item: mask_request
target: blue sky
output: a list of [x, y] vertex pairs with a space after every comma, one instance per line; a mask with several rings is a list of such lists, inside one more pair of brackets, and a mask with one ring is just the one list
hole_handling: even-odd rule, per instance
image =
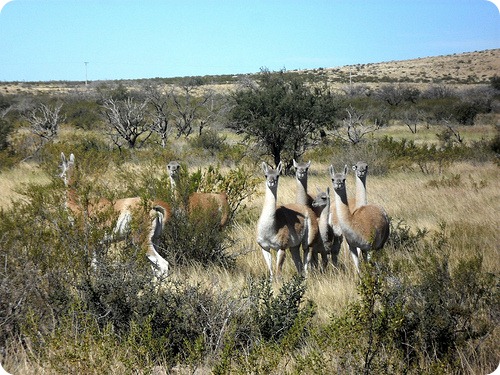
[[13, 0], [5, 4], [0, 13], [0, 81], [16, 81], [85, 80], [86, 73], [89, 80], [126, 79], [248, 73], [258, 72], [262, 66], [271, 70], [323, 68], [362, 63], [371, 63], [500, 48], [500, 12], [493, 2], [484, 0], [199, 0]]

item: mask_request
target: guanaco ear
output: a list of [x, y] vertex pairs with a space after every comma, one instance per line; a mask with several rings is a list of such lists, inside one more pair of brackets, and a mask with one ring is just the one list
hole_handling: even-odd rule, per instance
[[344, 167], [344, 173], [346, 176], [348, 172], [348, 168], [347, 163]]
[[307, 168], [309, 168], [311, 164], [311, 163], [310, 159], [307, 164]]
[[277, 167], [277, 170], [278, 174], [281, 174], [282, 168], [282, 162], [280, 161]]
[[75, 161], [75, 157], [73, 153], [72, 154], [71, 152], [70, 157], [69, 159], [70, 163], [74, 163]]
[[61, 159], [63, 164], [67, 163], [66, 162], [66, 158], [64, 152], [61, 152]]
[[268, 167], [266, 163], [264, 162], [262, 162], [262, 169], [265, 175], [266, 174], [267, 176]]
[[335, 174], [334, 168], [333, 165], [330, 165], [329, 170], [330, 175], [333, 179], [333, 177]]
[[294, 168], [297, 168], [298, 166], [298, 164], [294, 158], [293, 160], [293, 164]]
[[330, 194], [330, 190], [329, 185], [326, 189], [326, 192], [329, 197]]

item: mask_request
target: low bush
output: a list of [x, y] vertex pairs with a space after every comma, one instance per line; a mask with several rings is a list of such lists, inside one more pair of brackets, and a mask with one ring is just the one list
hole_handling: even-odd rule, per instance
[[206, 150], [213, 156], [219, 153], [224, 151], [226, 147], [226, 137], [220, 135], [217, 131], [210, 129], [205, 129], [202, 133], [195, 137], [191, 139], [189, 143], [192, 147], [201, 149]]
[[100, 104], [93, 100], [78, 98], [67, 100], [63, 108], [63, 112], [66, 118], [66, 123], [83, 130], [95, 130], [101, 127], [103, 122], [101, 113], [102, 111]]
[[492, 372], [498, 364], [498, 350], [492, 347], [494, 340], [489, 339], [495, 332], [500, 318], [496, 312], [500, 301], [495, 276], [484, 271], [482, 256], [473, 256], [459, 260], [456, 264], [451, 265], [448, 249], [451, 243], [444, 224], [439, 232], [427, 240], [418, 233], [412, 240], [413, 251], [406, 257], [395, 256], [400, 249], [389, 247], [373, 261], [363, 263], [362, 275], [358, 288], [359, 300], [349, 304], [343, 313], [332, 317], [332, 322], [326, 327], [322, 327], [313, 333], [315, 345], [298, 361], [306, 368], [315, 367], [315, 373], [330, 373], [334, 372], [351, 373], [417, 374], [421, 372], [442, 374], [455, 373], [467, 373], [472, 361], [484, 369], [485, 374]]
[[416, 167], [424, 174], [440, 173], [453, 162], [462, 160], [483, 161], [494, 160], [495, 156], [490, 150], [489, 143], [485, 142], [474, 142], [469, 146], [465, 144], [456, 144], [452, 142], [445, 143], [440, 147], [434, 144], [428, 144], [418, 145], [413, 141], [405, 139], [399, 140], [395, 140], [391, 137], [385, 137], [377, 141], [377, 146], [387, 158], [387, 167], [390, 169], [396, 169], [411, 170]]

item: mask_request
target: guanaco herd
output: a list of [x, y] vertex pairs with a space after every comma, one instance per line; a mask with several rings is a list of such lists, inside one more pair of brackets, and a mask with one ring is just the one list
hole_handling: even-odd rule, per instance
[[[271, 249], [277, 250], [277, 273], [281, 274], [286, 248], [290, 249], [294, 263], [298, 273], [307, 275], [311, 262], [315, 255], [321, 255], [323, 268], [327, 267], [329, 254], [335, 267], [343, 239], [347, 242], [357, 272], [360, 273], [359, 257], [369, 257], [372, 250], [378, 250], [383, 247], [389, 236], [389, 218], [384, 209], [380, 206], [367, 203], [366, 188], [366, 180], [368, 165], [364, 162], [359, 162], [353, 166], [356, 178], [356, 198], [348, 201], [345, 182], [348, 171], [347, 164], [341, 172], [336, 172], [333, 166], [328, 167], [332, 182], [334, 195], [333, 205], [330, 199], [330, 188], [319, 192], [314, 199], [307, 191], [308, 170], [311, 163], [299, 163], [292, 161], [296, 171], [297, 190], [295, 203], [277, 206], [278, 181], [282, 170], [281, 162], [275, 170], [263, 162], [262, 167], [265, 178], [265, 199], [257, 227], [257, 241], [261, 248], [272, 280], [273, 276]], [[304, 253], [303, 262], [300, 255], [301, 245]]]
[[[284, 205], [277, 206], [278, 181], [282, 171], [281, 162], [275, 170], [265, 163], [261, 163], [265, 178], [265, 197], [260, 217], [257, 224], [257, 242], [261, 248], [271, 279], [273, 279], [273, 271], [271, 249], [277, 250], [277, 275], [281, 274], [287, 248], [289, 250], [298, 273], [307, 275], [312, 265], [316, 263], [321, 254], [321, 269], [327, 268], [329, 256], [335, 267], [343, 240], [347, 243], [357, 272], [360, 273], [359, 262], [360, 257], [369, 257], [370, 251], [382, 249], [389, 235], [389, 218], [384, 209], [377, 205], [367, 203], [366, 182], [368, 166], [365, 162], [359, 162], [353, 166], [356, 180], [356, 190], [354, 199], [347, 199], [345, 180], [348, 171], [347, 164], [341, 172], [336, 172], [331, 165], [328, 170], [333, 184], [334, 200], [330, 200], [330, 188], [319, 192], [314, 198], [307, 192], [308, 173], [311, 163], [299, 163], [294, 160], [293, 164], [296, 172], [296, 202]], [[172, 217], [173, 208], [171, 204], [162, 200], [152, 200], [144, 203], [140, 197], [129, 197], [111, 201], [103, 198], [83, 204], [76, 190], [75, 163], [75, 154], [70, 154], [69, 159], [61, 152], [61, 176], [67, 189], [66, 207], [72, 216], [92, 215], [111, 210], [116, 218], [114, 223], [108, 222], [108, 226], [113, 228], [110, 239], [118, 242], [128, 233], [132, 219], [137, 220], [144, 230], [133, 239], [144, 249], [147, 258], [151, 261], [153, 270], [160, 275], [168, 275], [170, 263], [158, 253], [158, 242], [163, 229]], [[227, 223], [229, 216], [228, 198], [226, 193], [204, 193], [196, 192], [189, 195], [185, 204], [181, 203], [179, 207], [189, 213], [203, 208], [209, 215], [219, 215], [221, 228]], [[167, 170], [174, 199], [179, 197], [178, 189], [181, 165], [176, 161], [167, 163]], [[302, 246], [303, 258], [299, 251]]]

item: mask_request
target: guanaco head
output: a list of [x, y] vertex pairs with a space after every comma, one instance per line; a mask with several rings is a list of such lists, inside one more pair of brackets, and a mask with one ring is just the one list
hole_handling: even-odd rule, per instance
[[177, 179], [179, 175], [180, 169], [181, 166], [179, 162], [175, 161], [172, 161], [167, 164], [167, 169], [170, 178]]
[[338, 191], [344, 189], [345, 189], [345, 184], [346, 176], [348, 172], [348, 168], [346, 164], [344, 167], [344, 171], [339, 173], [335, 173], [333, 165], [330, 165], [329, 170], [334, 190]]
[[314, 207], [325, 207], [329, 203], [330, 197], [329, 198], [330, 190], [328, 186], [325, 192], [318, 189], [318, 193], [312, 203], [313, 208]]
[[280, 162], [277, 167], [278, 168], [274, 169], [269, 166], [264, 162], [263, 161], [262, 166], [262, 167], [264, 174], [266, 178], [266, 184], [270, 189], [274, 189], [276, 188], [278, 184], [278, 180], [282, 170], [282, 163]]
[[70, 160], [66, 159], [65, 155], [62, 151], [61, 154], [61, 166], [60, 164], [61, 171], [60, 176], [63, 180], [66, 187], [69, 183], [72, 176], [73, 169], [75, 164], [75, 157], [73, 153], [70, 154], [69, 159]]
[[311, 164], [311, 160], [306, 163], [298, 163], [294, 158], [293, 160], [293, 165], [296, 170], [296, 176], [298, 180], [303, 180], [307, 178], [307, 176], [308, 170]]
[[352, 167], [357, 177], [362, 178], [366, 177], [366, 176], [368, 172], [368, 165], [367, 163], [363, 161], [359, 161]]

